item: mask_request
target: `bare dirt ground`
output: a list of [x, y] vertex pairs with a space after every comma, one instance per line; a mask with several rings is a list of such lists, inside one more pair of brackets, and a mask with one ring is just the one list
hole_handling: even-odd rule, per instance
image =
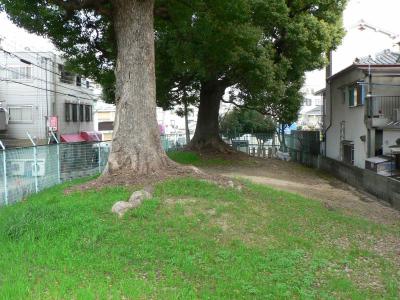
[[233, 178], [244, 178], [256, 183], [268, 185], [278, 189], [297, 193], [308, 198], [315, 199], [323, 202], [328, 209], [337, 209], [343, 211], [345, 214], [354, 215], [366, 218], [375, 222], [390, 225], [396, 225], [400, 224], [400, 212], [390, 207], [390, 205], [365, 192], [357, 189], [325, 173], [291, 162], [287, 162], [275, 159], [257, 159], [247, 163], [241, 163], [233, 165], [226, 165], [207, 167], [202, 169], [208, 172]]

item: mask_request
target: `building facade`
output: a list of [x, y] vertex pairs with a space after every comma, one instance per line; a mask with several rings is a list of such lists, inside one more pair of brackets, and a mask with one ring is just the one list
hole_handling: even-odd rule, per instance
[[315, 90], [309, 87], [305, 87], [301, 90], [304, 96], [304, 100], [302, 104], [301, 108], [298, 114], [298, 119], [296, 123], [298, 129], [303, 130], [322, 130], [322, 98], [315, 94]]
[[6, 143], [19, 145], [28, 138], [28, 133], [40, 143], [44, 143], [51, 136], [50, 131], [54, 132], [58, 138], [65, 142], [79, 141], [78, 135], [83, 132], [90, 132], [94, 131], [93, 120], [93, 106], [97, 98], [93, 91], [90, 81], [76, 74], [69, 73], [65, 69], [63, 60], [52, 52], [10, 52], [2, 51], [0, 55], [0, 101], [2, 109], [6, 111], [6, 129], [0, 131], [1, 137]]
[[322, 152], [328, 157], [362, 168], [368, 167], [371, 162], [387, 162], [382, 171], [382, 175], [390, 175], [400, 169], [397, 154], [394, 150], [400, 141], [400, 54], [387, 50], [374, 57], [368, 57], [356, 60], [354, 64], [328, 78], [326, 89], [321, 91], [324, 101], [324, 133], [325, 137]]

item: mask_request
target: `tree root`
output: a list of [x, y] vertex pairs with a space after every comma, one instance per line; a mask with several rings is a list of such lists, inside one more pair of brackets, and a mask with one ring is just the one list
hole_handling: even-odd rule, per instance
[[156, 184], [165, 181], [178, 178], [190, 177], [193, 178], [201, 179], [215, 183], [220, 186], [230, 186], [227, 182], [231, 180], [222, 176], [208, 174], [193, 166], [185, 166], [174, 163], [173, 167], [158, 170], [147, 175], [139, 175], [135, 173], [135, 170], [128, 170], [124, 169], [112, 174], [105, 174], [92, 181], [66, 189], [64, 193], [68, 194], [76, 191], [99, 190], [103, 189], [105, 187], [123, 186], [132, 191], [141, 188], [151, 192]]

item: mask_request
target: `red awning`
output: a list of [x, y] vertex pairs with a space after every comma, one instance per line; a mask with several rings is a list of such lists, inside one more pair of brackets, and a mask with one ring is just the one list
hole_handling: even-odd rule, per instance
[[61, 142], [68, 143], [85, 142], [85, 139], [80, 135], [82, 134], [64, 134], [66, 135], [61, 135]]
[[101, 141], [102, 138], [100, 133], [98, 132], [90, 131], [82, 131], [81, 134], [82, 138], [86, 141], [90, 142], [91, 141]]

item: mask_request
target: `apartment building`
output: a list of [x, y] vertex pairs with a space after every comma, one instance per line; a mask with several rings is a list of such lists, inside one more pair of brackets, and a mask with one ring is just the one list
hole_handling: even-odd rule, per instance
[[2, 50], [0, 54], [0, 137], [8, 146], [16, 146], [25, 145], [28, 140], [28, 134], [39, 143], [47, 143], [52, 132], [63, 142], [76, 142], [97, 139], [97, 135], [93, 134], [94, 127], [93, 122], [93, 106], [97, 99], [89, 80], [79, 75], [68, 72], [65, 68], [63, 59], [52, 52], [9, 52]]

